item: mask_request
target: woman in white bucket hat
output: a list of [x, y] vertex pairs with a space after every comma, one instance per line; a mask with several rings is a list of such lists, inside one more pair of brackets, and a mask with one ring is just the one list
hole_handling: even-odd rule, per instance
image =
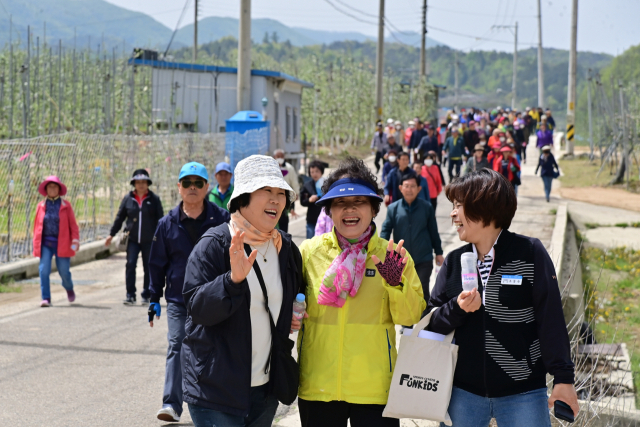
[[[186, 336], [183, 344], [184, 368], [183, 380], [184, 398], [196, 427], [216, 425], [261, 427], [271, 425], [278, 406], [275, 383], [285, 377], [279, 366], [276, 351], [283, 342], [293, 344], [289, 339], [294, 299], [302, 284], [302, 261], [300, 253], [289, 234], [275, 228], [283, 212], [296, 198], [295, 191], [285, 182], [276, 159], [255, 154], [239, 162], [234, 172], [235, 182], [234, 193], [228, 204], [231, 222], [211, 229], [204, 234], [192, 252], [186, 270], [183, 293], [187, 307]], [[275, 323], [275, 334], [281, 336], [272, 336], [270, 315]], [[297, 392], [297, 377], [292, 389]]]

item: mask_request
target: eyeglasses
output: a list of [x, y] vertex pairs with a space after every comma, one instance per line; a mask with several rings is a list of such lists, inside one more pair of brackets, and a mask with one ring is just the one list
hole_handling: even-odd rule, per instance
[[196, 188], [201, 189], [205, 186], [205, 181], [201, 180], [197, 180], [193, 181], [187, 179], [183, 179], [181, 182], [182, 187], [186, 189], [190, 188], [191, 186], [195, 186]]

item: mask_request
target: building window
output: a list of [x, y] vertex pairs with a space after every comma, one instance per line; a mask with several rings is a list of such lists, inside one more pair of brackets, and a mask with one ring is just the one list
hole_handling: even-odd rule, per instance
[[291, 107], [286, 107], [286, 120], [285, 127], [286, 137], [286, 141], [289, 142], [291, 141]]
[[296, 141], [298, 140], [298, 118], [297, 109], [295, 108], [293, 108], [293, 140]]

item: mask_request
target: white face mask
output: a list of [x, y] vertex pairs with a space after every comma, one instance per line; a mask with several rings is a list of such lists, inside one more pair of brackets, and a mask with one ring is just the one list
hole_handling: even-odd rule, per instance
[[428, 167], [432, 166], [433, 164], [433, 160], [431, 159], [426, 159], [425, 161], [425, 165]]
[[276, 159], [280, 166], [281, 164], [281, 166], [284, 165], [285, 161], [285, 159], [284, 158], [278, 158]]
[[390, 156], [389, 155], [388, 160], [393, 163], [394, 162], [398, 159], [397, 158], [396, 156]]
[[500, 137], [500, 142], [505, 142], [505, 138], [504, 137]]

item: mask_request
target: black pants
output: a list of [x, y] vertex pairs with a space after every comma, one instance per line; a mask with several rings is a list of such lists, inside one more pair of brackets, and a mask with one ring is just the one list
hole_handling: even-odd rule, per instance
[[340, 401], [323, 402], [319, 401], [309, 401], [299, 398], [298, 401], [301, 424], [302, 427], [346, 427], [349, 419], [351, 427], [400, 427], [400, 419], [382, 417], [382, 413], [386, 405], [362, 404], [356, 404]]
[[380, 165], [380, 161], [382, 160], [384, 165], [384, 152], [380, 151], [377, 151], [375, 157], [374, 166], [375, 164], [376, 169], [376, 173], [379, 173], [381, 167]]
[[449, 181], [450, 182], [452, 181], [454, 176], [453, 171], [454, 165], [456, 170], [455, 177], [459, 177], [460, 175], [460, 171], [462, 163], [462, 159], [459, 159], [455, 160], [449, 159], [448, 169]]
[[431, 198], [430, 201], [433, 207], [434, 211], [434, 213], [435, 213], [437, 206], [437, 197], [435, 198]]
[[285, 231], [283, 232], [288, 232], [289, 220], [289, 218], [288, 211], [284, 211], [281, 216], [278, 225], [280, 230]]
[[127, 248], [126, 279], [126, 284], [127, 296], [135, 297], [136, 293], [136, 267], [139, 253], [142, 252], [142, 256], [144, 273], [142, 298], [150, 298], [149, 283], [149, 261], [151, 245], [151, 242], [140, 244], [134, 241], [129, 240]]

